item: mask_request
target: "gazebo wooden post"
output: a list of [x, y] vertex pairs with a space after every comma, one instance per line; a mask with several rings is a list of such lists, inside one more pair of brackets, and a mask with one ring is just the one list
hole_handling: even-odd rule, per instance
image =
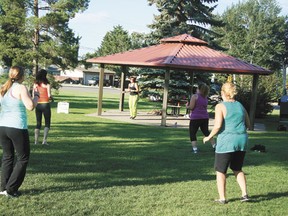
[[190, 91], [189, 99], [191, 99], [191, 97], [193, 94], [194, 79], [194, 73], [192, 70], [190, 73], [190, 84], [189, 93]]
[[99, 82], [98, 100], [98, 105], [97, 114], [99, 117], [102, 113], [102, 107], [103, 91], [104, 75], [104, 64], [100, 64]]
[[254, 130], [254, 128], [255, 115], [257, 99], [258, 87], [259, 76], [258, 74], [254, 74], [253, 77], [252, 91], [250, 107], [250, 117], [249, 115], [251, 126], [251, 130]]
[[167, 68], [165, 72], [164, 87], [163, 101], [162, 108], [162, 113], [161, 126], [166, 126], [167, 111], [168, 99], [169, 86], [170, 74], [170, 70], [168, 69]]
[[120, 94], [119, 109], [120, 111], [124, 111], [124, 104], [125, 92], [124, 94], [125, 88], [125, 83], [127, 71], [127, 66], [122, 66], [121, 69], [122, 67], [121, 78], [121, 89]]

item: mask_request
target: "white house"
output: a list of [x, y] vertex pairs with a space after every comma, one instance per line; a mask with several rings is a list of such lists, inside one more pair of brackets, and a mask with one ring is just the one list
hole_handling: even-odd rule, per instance
[[[80, 66], [74, 69], [69, 69], [62, 71], [60, 71], [59, 75], [54, 75], [56, 80], [61, 81], [59, 82], [74, 83], [88, 85], [88, 80], [92, 79], [94, 76], [96, 79], [100, 79], [99, 78], [100, 69], [96, 67], [92, 67], [87, 69], [86, 70], [84, 66]], [[119, 84], [115, 81], [118, 80], [115, 78], [116, 72], [105, 69], [104, 72], [104, 85], [107, 86], [114, 86]]]

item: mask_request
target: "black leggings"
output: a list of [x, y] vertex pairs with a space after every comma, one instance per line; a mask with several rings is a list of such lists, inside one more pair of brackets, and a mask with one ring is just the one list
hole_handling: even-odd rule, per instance
[[197, 139], [196, 135], [199, 128], [199, 126], [201, 130], [204, 135], [207, 136], [210, 134], [208, 127], [209, 121], [209, 119], [196, 119], [194, 120], [190, 120], [189, 128], [190, 134], [190, 141], [197, 141]]
[[[30, 148], [28, 130], [26, 129], [20, 129], [5, 127], [0, 127], [0, 142], [2, 146], [3, 152], [1, 170], [2, 168], [1, 177], [1, 191], [7, 190], [7, 192], [11, 194], [18, 191], [19, 188], [23, 182], [26, 173], [26, 169], [28, 164], [30, 152]], [[17, 160], [14, 166], [15, 150], [16, 152]]]
[[36, 116], [37, 126], [36, 124], [36, 129], [41, 129], [42, 121], [42, 114], [44, 115], [45, 123], [45, 127], [46, 127], [50, 128], [51, 120], [51, 110], [50, 103], [45, 103], [41, 104], [42, 103], [38, 104], [35, 110]]

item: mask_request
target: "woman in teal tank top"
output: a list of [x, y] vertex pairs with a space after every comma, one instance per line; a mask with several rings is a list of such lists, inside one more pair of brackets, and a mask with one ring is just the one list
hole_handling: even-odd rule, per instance
[[226, 196], [226, 175], [228, 167], [231, 168], [236, 178], [241, 190], [242, 194], [240, 201], [248, 201], [246, 178], [242, 168], [244, 160], [248, 142], [247, 128], [250, 128], [250, 124], [248, 115], [242, 104], [235, 100], [234, 97], [236, 94], [236, 86], [231, 83], [225, 83], [221, 89], [221, 94], [223, 101], [223, 103], [218, 104], [215, 109], [215, 124], [209, 136], [205, 137], [203, 141], [204, 143], [212, 139], [218, 133], [215, 155], [215, 165], [217, 185], [219, 199], [215, 200], [217, 202], [223, 204], [227, 203]]

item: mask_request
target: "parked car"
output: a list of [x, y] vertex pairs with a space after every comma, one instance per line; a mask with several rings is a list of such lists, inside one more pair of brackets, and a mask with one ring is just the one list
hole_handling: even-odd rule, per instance
[[93, 85], [95, 85], [93, 86], [98, 85], [99, 81], [99, 78], [97, 77], [92, 77], [92, 78], [88, 80], [88, 84], [89, 86]]

